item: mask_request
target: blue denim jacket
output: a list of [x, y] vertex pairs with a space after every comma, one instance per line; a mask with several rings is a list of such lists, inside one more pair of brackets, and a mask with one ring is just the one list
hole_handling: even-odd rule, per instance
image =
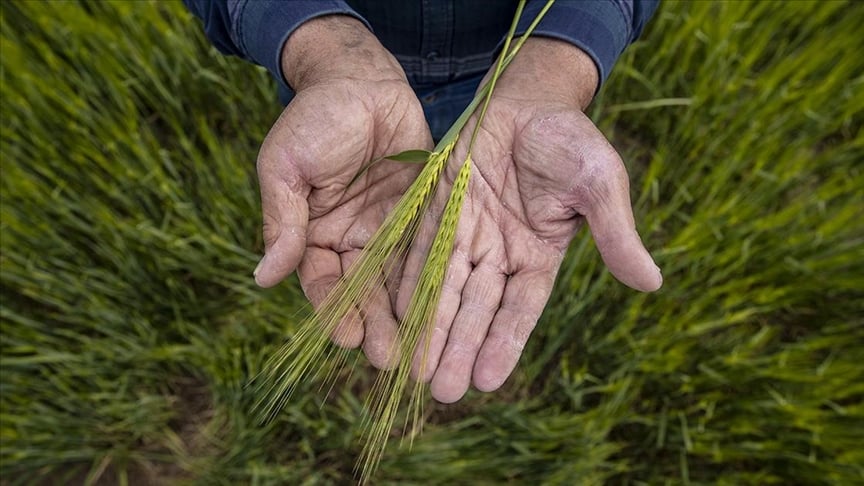
[[[329, 14], [350, 15], [363, 22], [399, 61], [425, 109], [435, 138], [439, 138], [470, 100], [480, 80], [492, 63], [514, 16], [517, 0], [441, 0], [417, 1], [393, 0], [184, 0], [191, 12], [203, 20], [206, 34], [219, 51], [244, 58], [267, 68], [279, 82], [285, 103], [290, 97], [290, 89], [281, 70], [280, 55], [283, 44], [294, 29], [307, 20]], [[535, 31], [535, 35], [557, 38], [578, 46], [592, 58], [597, 66], [601, 83], [606, 80], [616, 60], [626, 47], [636, 39], [655, 10], [659, 0], [557, 0]], [[517, 33], [524, 32], [547, 1], [529, 0], [519, 22]]]

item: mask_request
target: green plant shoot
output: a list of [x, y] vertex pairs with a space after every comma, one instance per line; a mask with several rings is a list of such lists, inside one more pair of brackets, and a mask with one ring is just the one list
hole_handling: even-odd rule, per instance
[[[414, 350], [424, 349], [421, 367], [425, 365], [431, 325], [434, 320], [454, 242], [463, 203], [469, 185], [472, 163], [471, 152], [499, 77], [521, 48], [555, 0], [549, 0], [520, 39], [510, 48], [525, 3], [521, 0], [492, 75], [431, 153], [414, 150], [384, 158], [411, 163], [426, 155], [424, 168], [373, 236], [356, 261], [336, 284], [315, 313], [301, 324], [299, 332], [270, 360], [258, 380], [259, 401], [256, 405], [264, 420], [272, 419], [284, 406], [299, 382], [321, 377], [332, 386], [339, 372], [346, 368], [350, 351], [330, 344], [341, 323], [354, 319], [361, 319], [360, 311], [376, 292], [386, 292], [385, 282], [403, 260], [419, 229], [461, 133], [482, 102], [483, 106], [477, 116], [466, 154], [450, 192], [439, 226], [405, 315], [399, 324], [399, 337], [389, 355], [397, 357], [395, 367], [379, 373], [366, 399], [368, 415], [364, 419], [364, 444], [356, 468], [362, 483], [372, 476], [383, 455], [406, 391]], [[411, 392], [404, 427], [412, 439], [422, 428], [422, 408], [425, 386], [418, 381]], [[367, 170], [377, 159], [362, 169]]]

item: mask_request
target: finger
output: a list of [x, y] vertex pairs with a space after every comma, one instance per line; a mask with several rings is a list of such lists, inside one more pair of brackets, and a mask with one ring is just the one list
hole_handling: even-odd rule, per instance
[[[345, 326], [359, 326], [362, 338], [362, 348], [367, 358], [373, 366], [379, 369], [391, 369], [397, 362], [398, 355], [397, 326], [382, 277], [381, 285], [375, 286], [368, 298], [363, 301], [360, 309], [359, 320], [343, 320], [339, 327], [340, 331]], [[345, 252], [340, 255], [343, 272], [347, 272], [362, 252], [358, 249]], [[358, 331], [351, 328], [348, 332], [353, 336]]]
[[374, 367], [384, 370], [391, 369], [399, 363], [399, 339], [397, 323], [390, 304], [386, 289], [382, 286], [377, 286], [361, 309], [365, 330], [365, 337], [362, 345], [364, 353], [369, 361]]
[[294, 271], [303, 256], [305, 250], [308, 219], [308, 210], [307, 197], [311, 187], [299, 177], [286, 180], [271, 169], [275, 162], [262, 153], [258, 164], [261, 189], [265, 254], [253, 273], [256, 283], [262, 287], [273, 287]]
[[473, 384], [479, 390], [488, 392], [498, 389], [507, 379], [517, 364], [525, 345], [539, 318], [552, 291], [556, 270], [547, 271], [521, 271], [514, 274], [508, 279], [500, 307], [495, 316], [485, 340], [478, 354], [473, 371]]
[[649, 292], [659, 289], [662, 284], [662, 275], [637, 233], [629, 195], [629, 184], [627, 174], [622, 162], [615, 154], [609, 161], [599, 164], [585, 164], [602, 168], [592, 177], [587, 179], [592, 181], [589, 188], [582, 192], [583, 201], [579, 205], [579, 210], [586, 218], [596, 245], [605, 264], [616, 279], [637, 290]]
[[394, 316], [398, 316], [397, 307], [400, 284], [403, 276], [404, 264], [404, 257], [397, 258], [392, 256], [393, 260], [387, 262], [384, 270], [385, 276], [385, 285], [390, 303], [391, 308], [394, 312]]
[[[298, 268], [298, 275], [303, 291], [314, 308], [318, 309], [343, 274], [342, 260], [339, 254], [329, 249], [311, 247], [306, 250], [305, 256]], [[364, 330], [361, 317], [357, 310], [353, 310], [331, 331], [330, 336], [334, 343], [341, 347], [352, 349], [359, 347], [364, 338]]]
[[[412, 296], [417, 286], [418, 280], [425, 262], [439, 223], [430, 215], [423, 220], [407, 253], [403, 267], [396, 298], [396, 314], [399, 319], [403, 319], [408, 308]], [[434, 206], [429, 213], [436, 215], [438, 211]]]
[[506, 281], [506, 277], [497, 266], [482, 263], [473, 269], [463, 289], [461, 304], [452, 325], [442, 357], [431, 383], [431, 391], [433, 398], [444, 403], [451, 403], [460, 399], [468, 389], [477, 354], [485, 338], [491, 322], [500, 304]]
[[472, 266], [465, 251], [456, 249], [451, 257], [447, 273], [444, 280], [437, 310], [432, 328], [422, 334], [413, 358], [411, 374], [413, 379], [425, 382], [429, 382], [437, 370], [441, 355], [445, 347], [450, 329], [461, 303], [463, 288], [472, 270]]

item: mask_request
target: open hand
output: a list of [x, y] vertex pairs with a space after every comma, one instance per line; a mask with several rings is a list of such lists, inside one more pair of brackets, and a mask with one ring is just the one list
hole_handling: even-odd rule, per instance
[[[581, 70], [593, 75], [594, 84], [587, 83], [590, 95], [573, 98], [577, 91], [565, 81], [557, 86], [535, 76], [548, 74], [531, 63], [532, 49], [554, 48], [577, 49], [548, 39], [531, 39], [500, 81], [472, 153], [474, 165], [430, 342], [425, 366], [421, 366], [422, 349], [415, 352], [414, 371], [416, 378], [431, 382], [432, 396], [442, 402], [454, 402], [463, 396], [470, 384], [483, 391], [497, 390], [511, 373], [549, 297], [566, 248], [583, 221], [587, 221], [603, 260], [616, 278], [637, 290], [652, 291], [661, 286], [662, 278], [636, 232], [629, 196], [628, 175], [618, 154], [581, 110], [593, 94], [597, 76], [592, 63], [583, 53]], [[404, 313], [437, 227], [432, 220], [424, 225], [406, 261], [397, 302], [397, 316]], [[465, 129], [445, 175], [445, 183], [451, 184], [465, 156], [472, 123]], [[441, 192], [432, 210], [440, 214], [447, 196]], [[530, 57], [519, 65], [520, 56]]]
[[[310, 20], [293, 33], [283, 52], [283, 68], [296, 95], [274, 125], [261, 147], [257, 164], [262, 200], [265, 254], [255, 271], [256, 282], [263, 287], [274, 286], [296, 269], [304, 292], [316, 308], [356, 257], [416, 175], [417, 165], [380, 162], [356, 177], [371, 160], [406, 150], [431, 147], [431, 137], [420, 105], [396, 61], [358, 21], [338, 16]], [[363, 343], [366, 355], [375, 366], [387, 366], [387, 350], [397, 331], [390, 298], [382, 288], [359, 314], [346, 319], [333, 334], [334, 341], [345, 347], [356, 347]], [[364, 326], [364, 320], [375, 324]]]

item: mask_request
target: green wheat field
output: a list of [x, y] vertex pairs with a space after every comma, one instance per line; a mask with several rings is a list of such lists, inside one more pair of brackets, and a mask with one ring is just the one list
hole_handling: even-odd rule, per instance
[[[393, 440], [371, 484], [864, 484], [864, 4], [853, 2], [664, 2], [640, 41], [629, 48], [591, 108], [591, 115], [627, 161], [640, 232], [665, 273], [665, 286], [656, 294], [639, 294], [617, 283], [604, 268], [586, 231], [575, 239], [548, 307], [513, 377], [495, 394], [470, 393], [457, 405], [429, 405], [426, 429], [410, 451]], [[256, 399], [249, 381], [309, 311], [295, 279], [268, 291], [255, 288], [251, 275], [262, 249], [255, 161], [259, 144], [280, 111], [273, 80], [259, 68], [215, 52], [180, 2], [2, 1], [2, 17], [2, 149], [0, 401], [0, 484], [351, 484], [358, 451], [363, 399], [375, 376], [365, 361], [326, 396], [319, 383], [305, 383], [276, 421], [261, 427], [252, 411]]]

